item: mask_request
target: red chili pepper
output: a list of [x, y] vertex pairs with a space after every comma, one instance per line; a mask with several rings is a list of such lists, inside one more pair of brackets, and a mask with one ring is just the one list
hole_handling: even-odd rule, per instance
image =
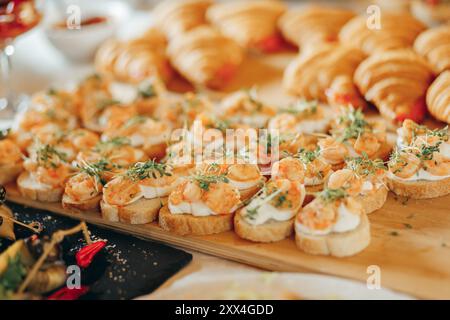
[[79, 250], [76, 254], [76, 260], [78, 265], [83, 268], [87, 268], [91, 263], [98, 252], [102, 250], [105, 246], [106, 245], [106, 241], [97, 241], [93, 243], [88, 245], [87, 245]]
[[81, 286], [79, 289], [73, 288], [75, 289], [70, 289], [66, 287], [62, 288], [51, 295], [46, 299], [49, 300], [76, 300], [88, 292], [89, 288], [89, 287], [85, 286]]

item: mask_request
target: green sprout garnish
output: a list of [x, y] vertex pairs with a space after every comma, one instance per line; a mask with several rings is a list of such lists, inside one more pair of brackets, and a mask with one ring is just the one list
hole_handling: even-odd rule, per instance
[[81, 170], [79, 171], [85, 173], [88, 175], [92, 177], [94, 177], [95, 180], [105, 186], [106, 182], [106, 181], [103, 177], [103, 173], [106, 171], [110, 171], [110, 164], [106, 159], [102, 159], [95, 163], [83, 163], [83, 165], [77, 167]]
[[228, 178], [224, 175], [223, 174], [219, 175], [198, 174], [196, 174], [191, 177], [193, 181], [197, 182], [200, 188], [206, 191], [209, 191], [209, 188], [211, 184], [220, 183], [220, 182], [227, 183], [229, 182]]
[[365, 120], [364, 115], [361, 110], [357, 109], [358, 110], [351, 110], [347, 113], [339, 118], [339, 124], [344, 124], [346, 126], [343, 132], [340, 136], [340, 140], [344, 142], [350, 139], [355, 139], [365, 132], [369, 129], [369, 123]]
[[50, 145], [46, 145], [39, 147], [36, 152], [36, 155], [38, 164], [47, 167], [57, 168], [60, 164], [62, 162], [67, 162], [67, 155], [63, 152], [58, 151], [56, 148]]
[[346, 191], [342, 188], [334, 189], [327, 188], [322, 191], [323, 192], [318, 193], [318, 197], [324, 201], [327, 202], [333, 202], [340, 199], [347, 197], [347, 195]]
[[137, 163], [126, 171], [126, 176], [135, 181], [147, 179], [151, 178], [156, 179], [159, 177], [172, 176], [172, 175], [169, 171], [169, 165], [157, 162], [153, 159], [146, 162], [141, 162]]

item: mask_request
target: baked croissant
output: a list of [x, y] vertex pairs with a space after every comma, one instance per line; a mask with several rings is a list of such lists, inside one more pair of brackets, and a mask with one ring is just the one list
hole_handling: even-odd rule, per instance
[[414, 16], [418, 19], [422, 21], [426, 24], [430, 26], [434, 26], [450, 21], [450, 3], [446, 0], [413, 0], [411, 4], [411, 10]]
[[246, 0], [242, 1], [233, 1], [216, 4], [210, 7], [207, 12], [207, 18], [226, 36], [233, 39], [245, 48], [255, 48], [264, 52], [273, 52], [279, 50], [282, 44], [282, 38], [278, 32], [277, 25], [278, 18], [282, 15], [286, 8], [283, 3], [275, 0]]
[[170, 43], [167, 51], [173, 66], [186, 78], [193, 83], [199, 85], [203, 85], [215, 89], [221, 88], [228, 83], [234, 75], [238, 67], [243, 60], [243, 52], [240, 46], [232, 40], [222, 35], [216, 30], [207, 26], [202, 26], [173, 39]]
[[165, 37], [156, 29], [151, 29], [142, 37], [128, 41], [110, 40], [104, 43], [97, 52], [95, 60], [95, 65], [98, 72], [112, 76], [118, 80], [126, 82], [137, 83], [152, 76], [157, 76], [166, 81], [171, 77], [172, 72], [165, 53], [166, 43]]
[[153, 14], [157, 25], [169, 39], [179, 35], [201, 25], [207, 24], [205, 14], [209, 6], [213, 4], [213, 0], [168, 0], [164, 1], [161, 1], [159, 5], [154, 9]]
[[337, 40], [339, 31], [355, 14], [349, 10], [336, 8], [317, 6], [312, 6], [307, 8], [300, 8], [287, 11], [279, 20], [279, 27], [284, 37], [290, 42], [300, 47], [317, 44], [323, 42], [333, 42]]
[[391, 120], [395, 120], [402, 121], [407, 118], [411, 119], [417, 122], [421, 121], [425, 115], [426, 109], [424, 101], [426, 91], [433, 77], [433, 73], [430, 66], [426, 60], [410, 49], [400, 49], [379, 53], [371, 56], [361, 63], [355, 72], [354, 80], [361, 93], [364, 95], [366, 100], [373, 102], [383, 116]]
[[284, 88], [291, 94], [299, 96], [308, 100], [316, 99], [325, 102], [327, 101], [327, 91], [332, 85], [336, 78], [340, 76], [344, 76], [352, 78], [355, 70], [359, 64], [365, 57], [364, 53], [358, 49], [339, 44], [327, 44], [319, 47], [314, 50], [305, 52], [301, 54], [289, 65], [285, 71], [283, 82]]
[[437, 77], [427, 91], [426, 100], [429, 112], [437, 119], [446, 123], [450, 124], [450, 71], [448, 70]]
[[430, 29], [425, 31], [418, 36], [414, 44], [414, 50], [427, 59], [432, 65], [436, 73], [440, 73], [446, 70], [450, 70], [450, 24]]
[[358, 16], [349, 21], [341, 30], [339, 34], [339, 38], [341, 42], [358, 47], [367, 54], [371, 54], [382, 51], [407, 48], [412, 46], [416, 37], [425, 29], [424, 25], [409, 14], [405, 13], [383, 12], [380, 17], [380, 28], [368, 28], [368, 17], [365, 15]]

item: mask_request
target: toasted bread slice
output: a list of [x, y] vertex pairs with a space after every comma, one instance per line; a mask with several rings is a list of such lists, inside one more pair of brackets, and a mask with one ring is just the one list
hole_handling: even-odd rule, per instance
[[6, 184], [15, 180], [22, 171], [23, 169], [22, 163], [18, 163], [14, 164], [9, 164], [0, 166], [0, 185], [2, 185]]
[[413, 199], [424, 199], [435, 198], [443, 196], [450, 194], [450, 177], [441, 180], [431, 181], [417, 180], [419, 181], [404, 181], [388, 177], [387, 184], [390, 190], [394, 193], [400, 196], [407, 197]]
[[74, 211], [99, 211], [100, 207], [100, 202], [102, 198], [101, 194], [91, 199], [81, 202], [77, 202], [72, 199], [66, 194], [64, 194], [62, 198], [62, 204], [63, 208]]
[[126, 206], [116, 206], [108, 204], [102, 200], [100, 203], [102, 217], [107, 220], [113, 222], [121, 222], [131, 224], [145, 224], [153, 222], [157, 219], [160, 208], [167, 202], [167, 198], [147, 199], [143, 198], [135, 202]]
[[324, 188], [324, 183], [316, 185], [305, 186], [305, 188], [308, 193], [319, 192], [323, 190]]
[[64, 190], [65, 189], [61, 186], [62, 187], [45, 188], [36, 184], [30, 177], [29, 173], [25, 171], [20, 174], [17, 180], [17, 185], [22, 196], [26, 197], [33, 200], [43, 202], [57, 202], [61, 201]]
[[370, 225], [366, 214], [361, 214], [361, 221], [359, 225], [356, 229], [347, 232], [339, 233], [334, 233], [327, 235], [311, 235], [297, 232], [296, 230], [295, 240], [297, 247], [308, 254], [319, 255], [328, 255], [338, 257], [352, 256], [360, 252], [368, 246], [370, 242]]
[[358, 196], [358, 199], [361, 201], [363, 209], [364, 214], [369, 214], [379, 209], [383, 206], [386, 201], [388, 193], [388, 189], [386, 187], [382, 186], [374, 193], [370, 195], [364, 196]]
[[234, 227], [235, 231], [240, 237], [251, 241], [267, 243], [280, 241], [288, 237], [293, 233], [294, 227], [294, 218], [287, 221], [274, 221], [272, 220], [266, 223], [259, 225], [252, 225], [245, 221], [241, 214], [242, 213], [242, 209], [235, 214], [234, 220]]
[[161, 228], [179, 235], [206, 235], [215, 234], [232, 230], [233, 226], [233, 214], [198, 217], [188, 214], [171, 214], [167, 205], [160, 210], [159, 219], [159, 224]]

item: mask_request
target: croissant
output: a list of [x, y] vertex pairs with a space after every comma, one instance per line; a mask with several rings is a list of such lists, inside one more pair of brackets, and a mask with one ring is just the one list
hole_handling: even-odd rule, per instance
[[300, 47], [317, 44], [323, 42], [333, 42], [337, 40], [339, 31], [355, 14], [351, 11], [345, 9], [317, 6], [312, 6], [305, 8], [300, 8], [287, 11], [279, 20], [279, 27], [284, 37], [290, 42]]
[[399, 12], [410, 12], [411, 2], [411, 0], [378, 0], [374, 2], [377, 5], [381, 8], [384, 13], [384, 11]]
[[174, 38], [170, 43], [167, 51], [173, 66], [186, 78], [193, 83], [199, 85], [203, 85], [215, 89], [221, 88], [228, 83], [234, 75], [238, 67], [243, 60], [243, 52], [240, 46], [232, 40], [223, 36], [216, 30], [208, 26], [201, 26], [181, 36]]
[[450, 69], [450, 24], [430, 29], [425, 31], [418, 36], [414, 44], [414, 50], [427, 59], [432, 65], [436, 73], [440, 73], [444, 71]]
[[450, 124], [450, 71], [447, 70], [437, 77], [430, 87], [427, 92], [426, 99], [427, 104], [429, 112], [437, 119], [444, 122]]
[[366, 100], [373, 102], [383, 116], [389, 119], [401, 121], [408, 118], [418, 122], [422, 120], [426, 111], [424, 100], [426, 91], [433, 77], [433, 73], [430, 66], [426, 60], [410, 49], [400, 49], [379, 53], [371, 56], [361, 63], [354, 73], [354, 80], [361, 93], [364, 95]]
[[407, 13], [403, 13], [383, 12], [380, 17], [380, 28], [369, 28], [367, 24], [369, 18], [365, 15], [361, 15], [354, 18], [347, 23], [341, 30], [339, 34], [339, 38], [341, 42], [358, 47], [367, 54], [371, 54], [376, 52], [390, 50], [406, 48], [412, 46], [416, 37], [426, 28], [423, 24]]
[[274, 0], [245, 0], [243, 1], [235, 1], [225, 2], [211, 6], [207, 12], [207, 18], [226, 36], [233, 39], [245, 48], [255, 48], [265, 52], [273, 52], [279, 50], [282, 44], [282, 39], [277, 28], [277, 21], [286, 9], [285, 5], [281, 2]]
[[172, 73], [169, 64], [165, 55], [166, 41], [165, 37], [156, 29], [151, 29], [142, 37], [128, 41], [109, 40], [102, 45], [97, 52], [95, 60], [95, 65], [98, 72], [104, 74], [110, 75], [118, 80], [126, 82], [137, 83], [151, 76], [157, 76], [166, 81], [171, 77]]
[[450, 3], [445, 0], [413, 0], [411, 4], [411, 10], [414, 16], [418, 19], [422, 21], [429, 26], [433, 26], [450, 21]]
[[326, 92], [332, 85], [336, 78], [340, 76], [345, 76], [352, 78], [355, 70], [360, 62], [364, 60], [365, 56], [361, 50], [343, 45], [337, 44], [327, 44], [319, 47], [314, 50], [304, 52], [297, 57], [287, 68], [284, 75], [283, 84], [284, 88], [291, 94], [299, 96], [308, 100], [315, 99], [326, 102], [327, 100]]
[[161, 29], [166, 36], [170, 39], [201, 25], [207, 24], [206, 18], [205, 14], [209, 6], [213, 4], [213, 0], [167, 0], [162, 2], [154, 9], [153, 13], [156, 25]]

